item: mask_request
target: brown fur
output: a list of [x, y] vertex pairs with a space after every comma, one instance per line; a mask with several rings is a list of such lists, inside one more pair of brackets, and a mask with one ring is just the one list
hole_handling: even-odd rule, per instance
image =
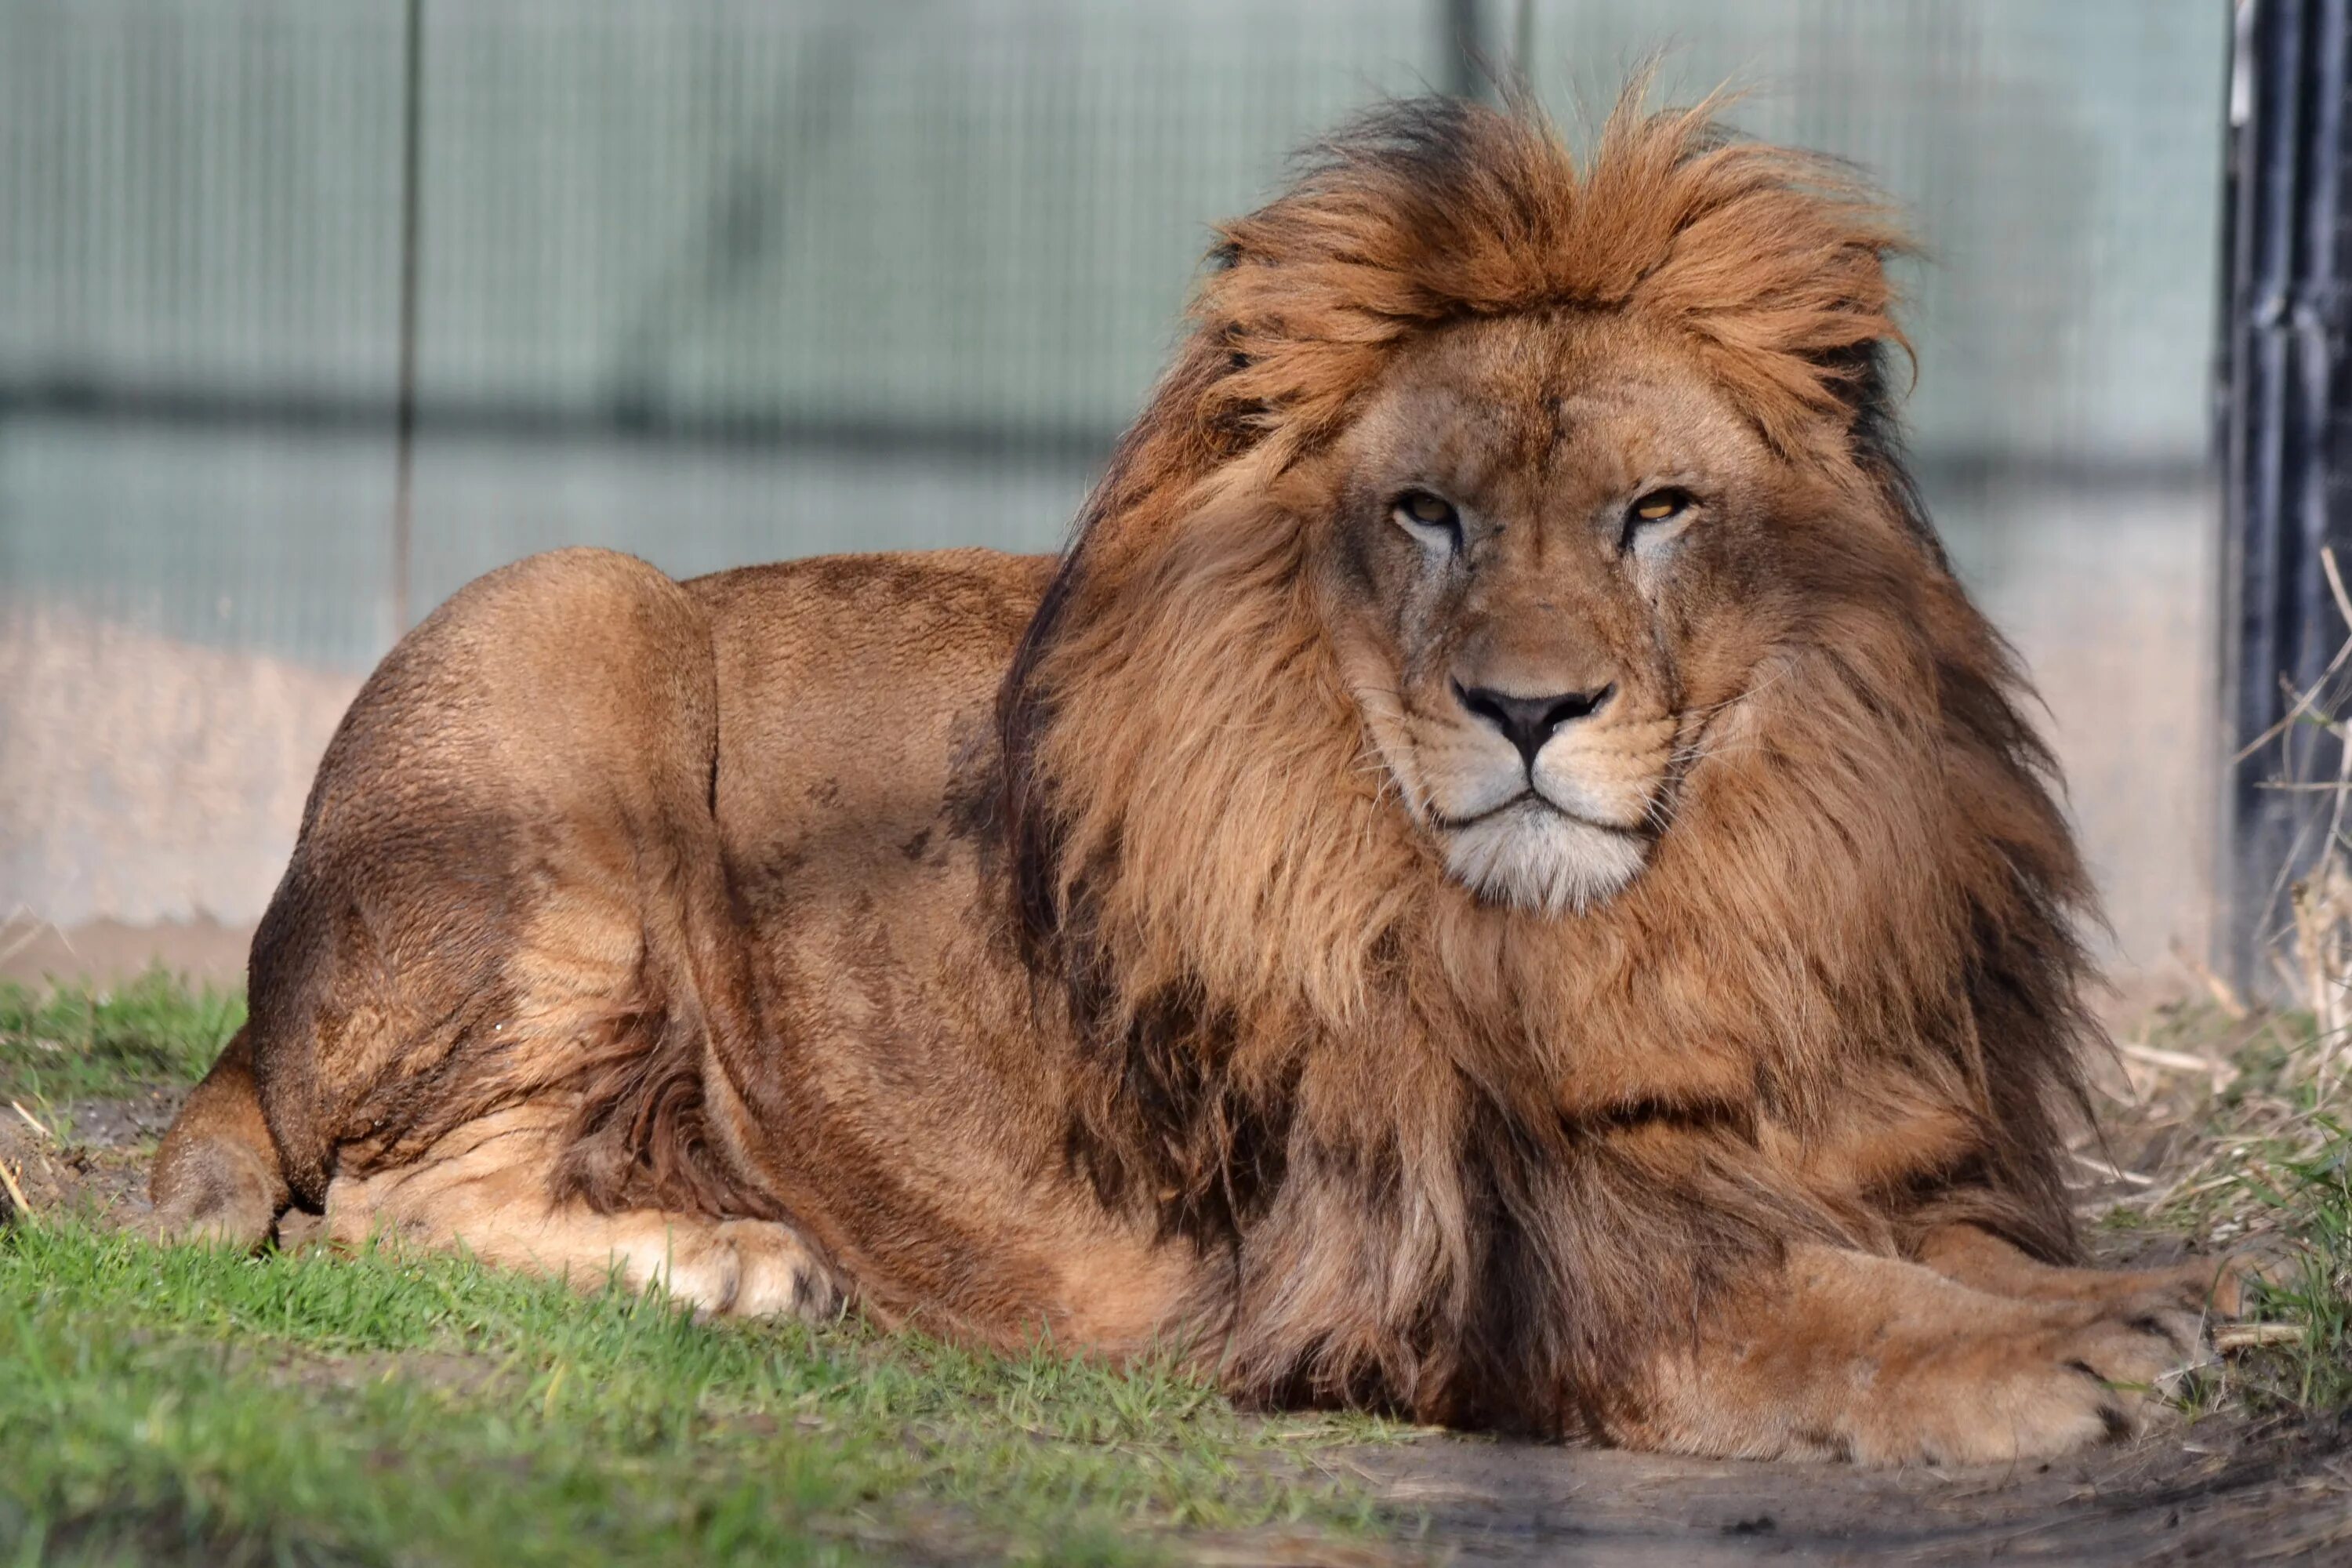
[[[1704, 113], [1616, 116], [1582, 167], [1534, 115], [1429, 102], [1390, 109], [1328, 146], [1286, 196], [1227, 228], [1182, 349], [1055, 564], [970, 552], [807, 562], [677, 584], [625, 557], [570, 552], [493, 573], [428, 618], [373, 676], [333, 743], [254, 959], [250, 1066], [225, 1064], [158, 1159], [164, 1220], [257, 1237], [256, 1152], [348, 1235], [383, 1224], [530, 1266], [656, 1277], [715, 1310], [814, 1310], [845, 1290], [876, 1314], [1003, 1344], [1039, 1331], [1110, 1353], [1186, 1342], [1245, 1399], [1367, 1402], [1436, 1419], [1719, 1452], [1969, 1458], [2053, 1451], [2137, 1418], [2116, 1391], [2193, 1352], [2208, 1278], [2074, 1271], [2055, 1119], [2091, 1031], [2078, 1003], [2086, 889], [2008, 652], [1955, 584], [1903, 478], [1879, 359], [1900, 342], [1882, 261], [1899, 237], [1833, 164], [1721, 138]], [[1521, 773], [1465, 690], [1599, 694]], [[1452, 550], [1397, 521], [1395, 496], [1433, 485], [1463, 500]], [[1577, 809], [1526, 804], [1473, 845], [1497, 768]], [[1627, 503], [1664, 481], [1691, 500], [1673, 523], [1638, 535]], [[1520, 842], [1559, 846], [1554, 882], [1514, 884]]]

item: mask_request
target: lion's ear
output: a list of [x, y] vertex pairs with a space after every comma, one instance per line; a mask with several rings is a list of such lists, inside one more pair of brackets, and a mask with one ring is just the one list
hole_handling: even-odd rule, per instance
[[[1900, 453], [1901, 438], [1897, 393], [1889, 375], [1890, 342], [1880, 338], [1865, 338], [1813, 355], [1813, 359], [1824, 384], [1841, 405], [1857, 458], [1883, 449]], [[1895, 345], [1907, 355], [1909, 347], [1896, 339]]]
[[1846, 444], [1853, 462], [1873, 481], [1891, 512], [1944, 563], [1945, 554], [1911, 471], [1898, 405], [1903, 395], [1895, 386], [1889, 365], [1898, 350], [1906, 365], [1911, 364], [1911, 347], [1897, 332], [1883, 338], [1865, 338], [1815, 357], [1827, 384], [1833, 388], [1844, 415]]

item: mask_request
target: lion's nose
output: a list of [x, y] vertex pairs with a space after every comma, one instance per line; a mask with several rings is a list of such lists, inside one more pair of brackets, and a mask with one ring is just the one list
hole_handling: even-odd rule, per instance
[[1500, 731], [1520, 753], [1530, 772], [1538, 752], [1560, 727], [1597, 712], [1614, 693], [1613, 682], [1592, 691], [1541, 696], [1519, 696], [1484, 687], [1465, 687], [1456, 679], [1453, 687], [1463, 707]]

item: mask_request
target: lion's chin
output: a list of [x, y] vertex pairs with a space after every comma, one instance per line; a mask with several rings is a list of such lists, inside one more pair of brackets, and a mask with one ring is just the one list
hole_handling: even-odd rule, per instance
[[1647, 845], [1639, 836], [1583, 822], [1531, 800], [1446, 832], [1449, 874], [1487, 900], [1541, 913], [1580, 911], [1610, 898], [1631, 881], [1646, 862]]

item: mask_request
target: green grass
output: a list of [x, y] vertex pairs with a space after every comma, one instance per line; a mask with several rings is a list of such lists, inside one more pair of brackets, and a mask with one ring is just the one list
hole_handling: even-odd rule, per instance
[[164, 1250], [77, 1224], [47, 1224], [0, 1234], [0, 1561], [515, 1563], [573, 1562], [793, 1563], [975, 1556], [1080, 1563], [1153, 1559], [1185, 1530], [1235, 1531], [1276, 1524], [1356, 1534], [1380, 1523], [1365, 1493], [1323, 1477], [1310, 1460], [1315, 1447], [1391, 1435], [1367, 1418], [1244, 1419], [1208, 1386], [1161, 1363], [1115, 1372], [1051, 1350], [1008, 1360], [866, 1329], [699, 1323], [660, 1300], [614, 1289], [593, 1295], [448, 1258]]
[[185, 1084], [199, 1079], [246, 1016], [242, 993], [191, 988], [158, 969], [110, 992], [81, 986], [38, 987], [0, 981], [0, 1096], [46, 1103], [121, 1094], [156, 1084]]
[[[1077, 1563], [1148, 1561], [1172, 1553], [1199, 1531], [1336, 1532], [1363, 1544], [1386, 1530], [1365, 1489], [1326, 1475], [1314, 1452], [1337, 1443], [1393, 1440], [1397, 1429], [1365, 1417], [1244, 1418], [1204, 1383], [1164, 1361], [1116, 1371], [1040, 1347], [1010, 1359], [863, 1327], [700, 1323], [662, 1300], [614, 1289], [592, 1294], [444, 1257], [157, 1250], [70, 1208], [0, 1233], [0, 1563], [523, 1563], [592, 1561], [785, 1563], [976, 1557]], [[63, 1103], [194, 1081], [244, 1018], [243, 999], [151, 974], [111, 992], [0, 984], [0, 1116], [16, 1098], [70, 1131]]]
[[2256, 1319], [2297, 1324], [2300, 1339], [2263, 1352], [2263, 1386], [2272, 1401], [2293, 1408], [2334, 1411], [2352, 1408], [2352, 1137], [2333, 1116], [2315, 1116], [2323, 1134], [2319, 1147], [2306, 1155], [2281, 1155], [2268, 1179], [2249, 1178], [2249, 1196], [2273, 1210], [2295, 1244], [2291, 1257], [2256, 1291]]

